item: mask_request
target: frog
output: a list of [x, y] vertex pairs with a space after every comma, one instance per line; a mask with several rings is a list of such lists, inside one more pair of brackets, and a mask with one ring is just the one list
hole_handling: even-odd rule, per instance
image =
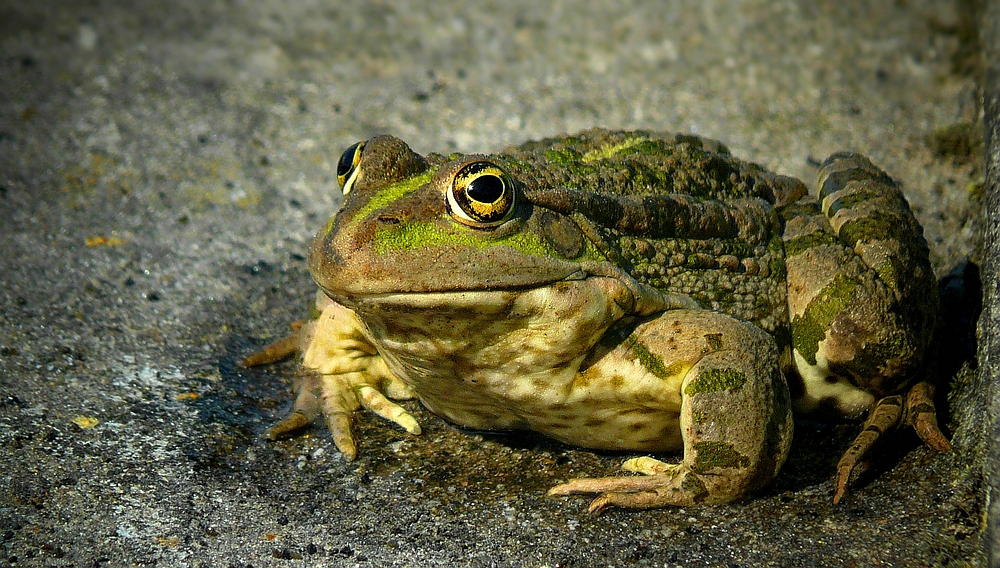
[[[414, 399], [433, 414], [462, 429], [477, 431], [532, 431], [573, 447], [639, 454], [621, 465], [630, 475], [570, 479], [551, 488], [549, 496], [593, 495], [590, 512], [731, 503], [761, 492], [773, 482], [789, 453], [796, 415], [864, 419], [860, 432], [837, 463], [833, 502], [842, 500], [855, 472], [892, 428], [910, 425], [933, 450], [948, 451], [950, 443], [937, 424], [933, 381], [921, 374], [937, 312], [937, 287], [922, 229], [897, 182], [862, 154], [836, 152], [820, 165], [815, 196], [800, 181], [735, 157], [723, 143], [691, 134], [596, 129], [511, 146], [492, 154], [419, 154], [395, 136], [379, 135], [350, 146], [336, 164], [343, 203], [312, 241], [307, 263], [318, 288], [312, 317], [286, 336], [243, 359], [244, 366], [256, 366], [300, 354], [292, 410], [264, 434], [271, 441], [295, 433], [322, 416], [339, 451], [350, 461], [358, 455], [351, 421], [363, 408], [416, 435], [422, 428], [403, 401]], [[679, 463], [662, 455], [679, 452]]]

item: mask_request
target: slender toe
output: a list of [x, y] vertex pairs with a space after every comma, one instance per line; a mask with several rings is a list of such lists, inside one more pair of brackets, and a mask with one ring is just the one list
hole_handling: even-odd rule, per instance
[[353, 461], [357, 455], [357, 451], [351, 430], [350, 414], [342, 413], [331, 413], [326, 415], [326, 421], [328, 428], [331, 432], [335, 445], [348, 461]]
[[303, 411], [297, 410], [275, 424], [265, 432], [265, 437], [273, 441], [282, 436], [304, 427], [311, 423], [314, 417], [308, 417]]
[[245, 367], [252, 367], [271, 363], [283, 360], [293, 355], [298, 351], [299, 343], [299, 339], [298, 334], [293, 334], [273, 342], [261, 349], [247, 356], [241, 361], [241, 365]]

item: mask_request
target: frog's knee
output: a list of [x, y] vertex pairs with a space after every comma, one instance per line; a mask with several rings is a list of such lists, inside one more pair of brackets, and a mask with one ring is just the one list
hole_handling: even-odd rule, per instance
[[777, 474], [785, 458], [785, 454], [766, 456], [764, 460], [752, 453], [742, 453], [735, 443], [711, 442], [703, 442], [696, 445], [690, 458], [685, 452], [685, 465], [679, 473], [677, 486], [692, 504], [706, 505], [728, 503], [744, 499], [770, 484]]
[[793, 424], [788, 388], [778, 366], [776, 348], [769, 342], [759, 345], [749, 345], [737, 350], [719, 352], [706, 355], [692, 371], [684, 386], [681, 422], [685, 425], [685, 462], [692, 472], [719, 485], [708, 489], [716, 503], [736, 499], [768, 484], [777, 473], [787, 456], [791, 443]]

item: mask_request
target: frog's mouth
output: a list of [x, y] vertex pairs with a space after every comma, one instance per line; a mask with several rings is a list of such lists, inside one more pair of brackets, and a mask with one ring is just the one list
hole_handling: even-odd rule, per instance
[[355, 310], [368, 311], [373, 309], [386, 310], [400, 309], [426, 311], [437, 313], [444, 311], [452, 312], [473, 311], [481, 315], [486, 315], [495, 310], [499, 311], [508, 307], [514, 299], [527, 290], [467, 290], [463, 291], [386, 293], [361, 296], [336, 296], [331, 298], [344, 306]]
[[375, 252], [365, 247], [347, 247], [326, 239], [316, 239], [311, 250], [309, 267], [314, 279], [327, 295], [337, 300], [399, 294], [412, 294], [523, 290], [546, 286], [562, 281], [584, 279], [590, 272], [579, 262], [525, 253], [506, 246], [478, 247], [456, 244], [446, 244], [422, 247], [418, 250], [404, 250]]
[[367, 306], [402, 307], [417, 309], [439, 310], [446, 307], [450, 308], [488, 310], [491, 305], [499, 306], [508, 304], [519, 295], [529, 291], [553, 286], [561, 282], [581, 281], [589, 276], [583, 270], [577, 270], [561, 278], [550, 280], [534, 280], [529, 282], [503, 285], [495, 285], [464, 288], [457, 285], [450, 287], [443, 283], [441, 287], [434, 289], [421, 288], [413, 285], [420, 282], [411, 282], [409, 287], [393, 290], [385, 288], [385, 283], [376, 290], [370, 288], [346, 290], [328, 288], [317, 280], [321, 289], [329, 298], [346, 307], [354, 309], [363, 309]]

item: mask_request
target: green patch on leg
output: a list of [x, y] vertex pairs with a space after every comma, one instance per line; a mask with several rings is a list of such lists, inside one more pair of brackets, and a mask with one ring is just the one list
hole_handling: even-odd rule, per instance
[[794, 318], [791, 323], [793, 348], [811, 365], [816, 365], [816, 355], [820, 343], [825, 337], [832, 322], [842, 311], [853, 297], [860, 283], [857, 279], [839, 273], [809, 304], [802, 315]]
[[664, 361], [661, 357], [653, 352], [633, 335], [629, 335], [625, 340], [625, 344], [644, 368], [657, 377], [664, 380], [671, 380], [687, 372], [691, 365], [682, 361], [676, 361], [668, 365]]
[[746, 375], [738, 370], [728, 368], [726, 369], [707, 369], [703, 371], [692, 381], [685, 387], [684, 394], [689, 396], [697, 394], [722, 391], [727, 390], [739, 390], [747, 381]]
[[899, 277], [904, 271], [896, 265], [896, 258], [890, 257], [880, 262], [872, 267], [876, 272], [881, 280], [894, 292], [898, 292], [901, 288]]
[[845, 247], [845, 244], [835, 235], [831, 233], [823, 231], [815, 231], [815, 232], [807, 234], [791, 239], [785, 243], [786, 258], [794, 256], [821, 246], [826, 246]]
[[700, 473], [704, 473], [716, 468], [744, 468], [750, 466], [750, 458], [739, 453], [730, 443], [714, 441], [693, 443], [693, 448], [695, 452], [695, 460], [691, 470]]
[[858, 241], [867, 241], [882, 240], [894, 242], [908, 242], [914, 238], [911, 229], [908, 224], [899, 217], [891, 212], [873, 212], [869, 215], [845, 222], [840, 228], [838, 233], [841, 239], [849, 244], [853, 248]]
[[685, 476], [681, 483], [681, 490], [688, 494], [692, 495], [692, 500], [697, 503], [704, 501], [709, 495], [708, 489], [702, 480], [695, 473], [689, 472]]

